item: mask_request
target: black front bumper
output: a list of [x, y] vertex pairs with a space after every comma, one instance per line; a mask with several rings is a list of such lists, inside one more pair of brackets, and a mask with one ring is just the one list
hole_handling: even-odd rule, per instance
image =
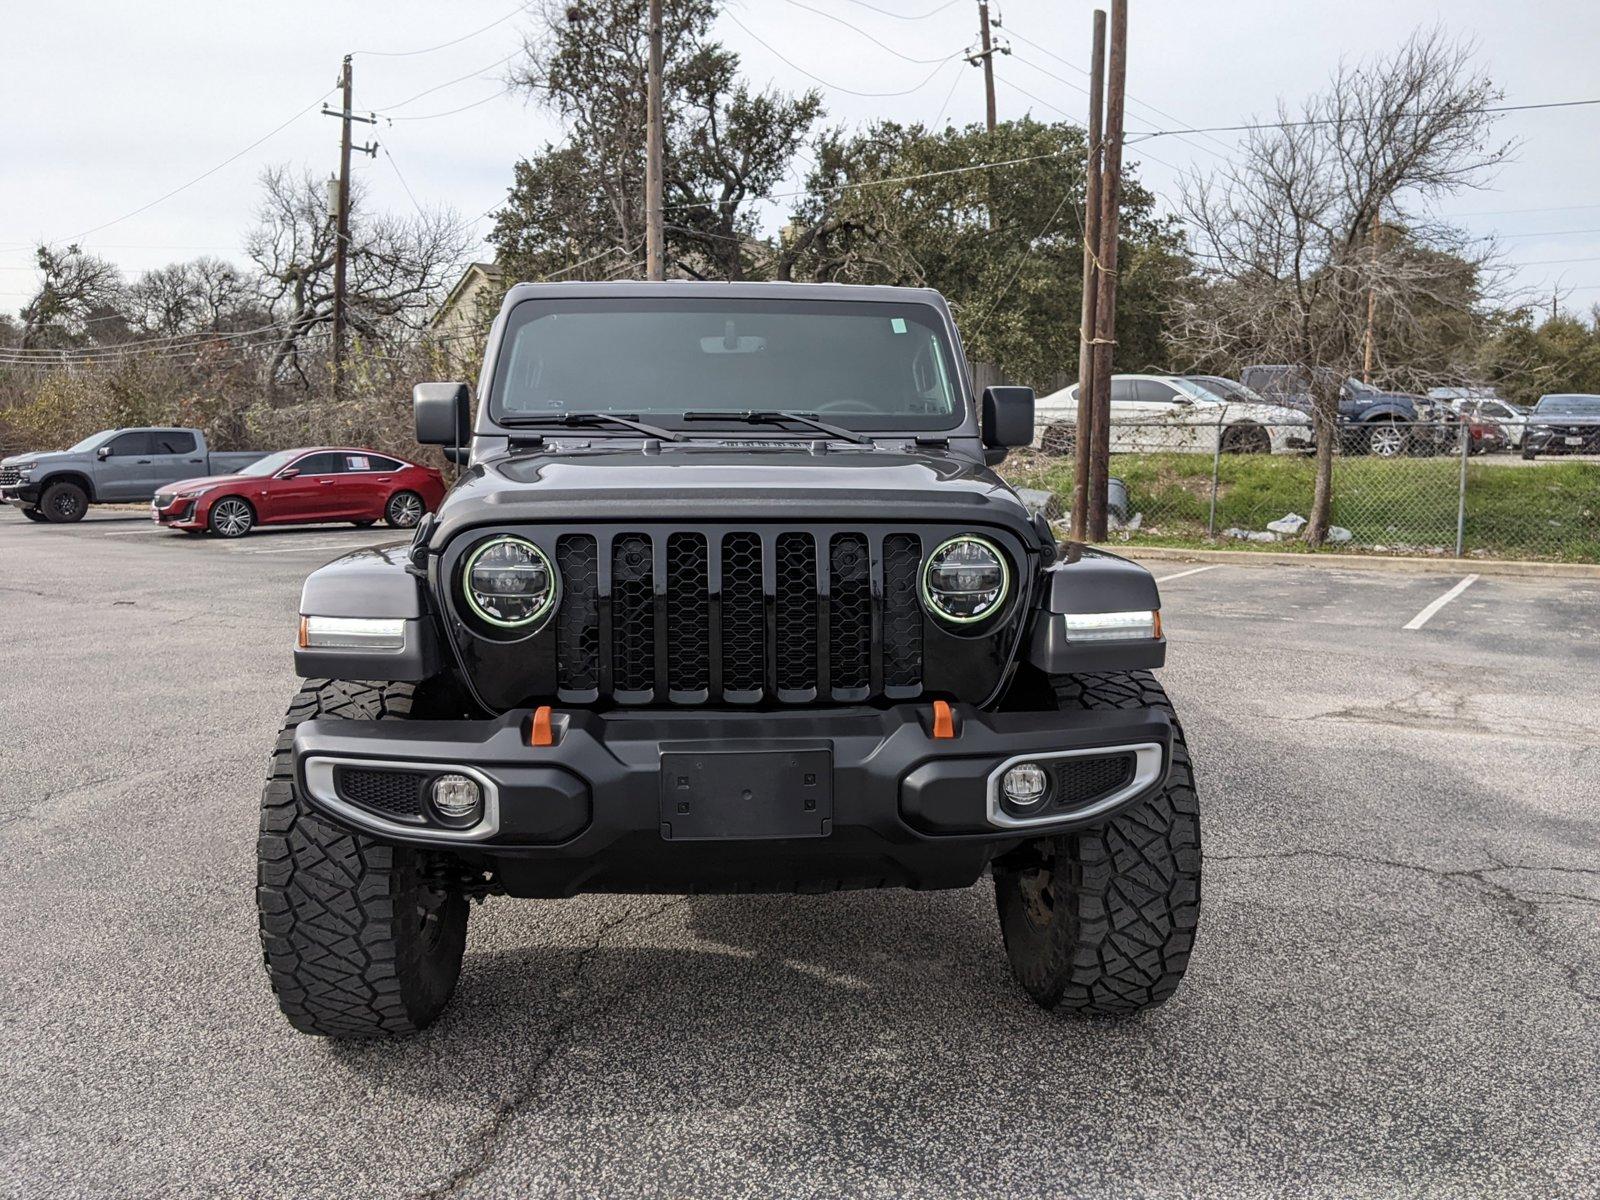
[[[528, 745], [528, 711], [480, 722], [315, 720], [298, 726], [294, 744], [296, 775], [302, 792], [325, 816], [384, 840], [449, 849], [470, 865], [490, 869], [511, 894], [555, 896], [586, 892], [704, 892], [826, 890], [842, 887], [964, 887], [976, 880], [992, 859], [1030, 838], [1100, 823], [1165, 783], [1173, 731], [1165, 714], [1148, 710], [993, 714], [955, 705], [953, 738], [935, 738], [931, 702], [880, 709], [769, 712], [557, 712], [554, 745]], [[416, 775], [419, 797], [433, 778], [457, 768], [478, 779], [491, 799], [482, 822], [469, 829], [448, 829], [420, 803], [420, 815], [401, 817], [356, 803], [343, 782], [356, 770]], [[1019, 818], [1000, 801], [997, 781], [1003, 766], [1017, 757], [1042, 761], [1063, 798], [1086, 773], [1124, 758], [1129, 772], [1095, 795], [1078, 788], [1070, 804], [1047, 802], [1043, 816]], [[791, 775], [788, 783], [771, 787], [766, 764]], [[814, 809], [801, 805], [803, 785], [816, 787]], [[719, 817], [706, 825], [696, 814], [714, 806]]]
[[41, 491], [41, 484], [31, 482], [0, 486], [0, 502], [21, 508], [33, 508], [38, 507]]

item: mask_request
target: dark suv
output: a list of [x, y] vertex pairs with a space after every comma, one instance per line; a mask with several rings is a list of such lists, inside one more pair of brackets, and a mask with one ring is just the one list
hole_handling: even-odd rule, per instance
[[[1319, 371], [1330, 386], [1338, 386], [1339, 448], [1346, 453], [1367, 453], [1387, 459], [1409, 454], [1425, 456], [1449, 451], [1459, 444], [1460, 421], [1456, 414], [1422, 396], [1382, 390], [1354, 378], [1342, 378], [1322, 367]], [[1270, 400], [1311, 414], [1313, 410], [1312, 374], [1302, 367], [1281, 365], [1246, 366], [1241, 373], [1242, 384]]]
[[258, 894], [265, 961], [282, 1010], [299, 1030], [338, 1037], [412, 1033], [436, 1018], [456, 987], [471, 899], [607, 892], [822, 892], [855, 887], [964, 888], [992, 871], [1005, 943], [1017, 980], [1042, 1006], [1127, 1014], [1168, 998], [1182, 979], [1197, 925], [1201, 865], [1197, 800], [1182, 729], [1151, 671], [1165, 660], [1157, 588], [1144, 568], [1080, 545], [1062, 547], [991, 468], [1033, 435], [1033, 393], [999, 386], [974, 396], [951, 313], [933, 291], [817, 285], [519, 284], [495, 320], [475, 401], [463, 383], [416, 387], [417, 434], [468, 468], [408, 548], [355, 553], [315, 572], [304, 585], [296, 666], [305, 682], [279, 738], [262, 804]]

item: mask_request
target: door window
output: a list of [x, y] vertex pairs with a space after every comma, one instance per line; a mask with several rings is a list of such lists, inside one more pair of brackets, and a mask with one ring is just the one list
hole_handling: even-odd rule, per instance
[[108, 443], [108, 449], [112, 455], [122, 457], [147, 455], [151, 453], [151, 434], [141, 431], [121, 434]]
[[1110, 391], [1110, 404], [1130, 404], [1136, 402], [1137, 398], [1136, 380], [1113, 378]]
[[402, 470], [406, 464], [388, 457], [373, 455], [364, 457], [370, 465], [361, 469], [384, 473]]
[[335, 452], [320, 452], [305, 456], [294, 464], [302, 476], [341, 474], [345, 472], [345, 456]]
[[153, 433], [154, 453], [160, 454], [183, 455], [192, 454], [196, 448], [196, 439], [192, 433], [175, 430], [164, 430]]
[[1137, 385], [1138, 400], [1144, 404], [1162, 405], [1170, 405], [1177, 395], [1176, 391], [1167, 385], [1153, 380], [1138, 380]]

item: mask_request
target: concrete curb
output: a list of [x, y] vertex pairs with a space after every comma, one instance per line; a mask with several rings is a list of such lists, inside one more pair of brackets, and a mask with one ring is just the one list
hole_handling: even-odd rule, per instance
[[1288, 553], [1149, 547], [1120, 543], [1105, 543], [1100, 548], [1133, 558], [1239, 565], [1300, 566], [1365, 569], [1409, 573], [1428, 572], [1600, 580], [1600, 564], [1561, 563], [1445, 557], [1387, 556], [1334, 553]]

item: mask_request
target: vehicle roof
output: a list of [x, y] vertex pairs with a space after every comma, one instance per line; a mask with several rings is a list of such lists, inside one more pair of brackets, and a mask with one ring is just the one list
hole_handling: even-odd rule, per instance
[[1600, 394], [1594, 393], [1550, 393], [1541, 395], [1540, 400], [1551, 399], [1591, 399], [1600, 400]]
[[567, 281], [547, 283], [517, 283], [508, 292], [504, 303], [508, 306], [521, 300], [590, 297], [633, 297], [760, 299], [777, 298], [879, 302], [919, 303], [947, 309], [944, 298], [935, 289], [834, 283], [652, 281]]

